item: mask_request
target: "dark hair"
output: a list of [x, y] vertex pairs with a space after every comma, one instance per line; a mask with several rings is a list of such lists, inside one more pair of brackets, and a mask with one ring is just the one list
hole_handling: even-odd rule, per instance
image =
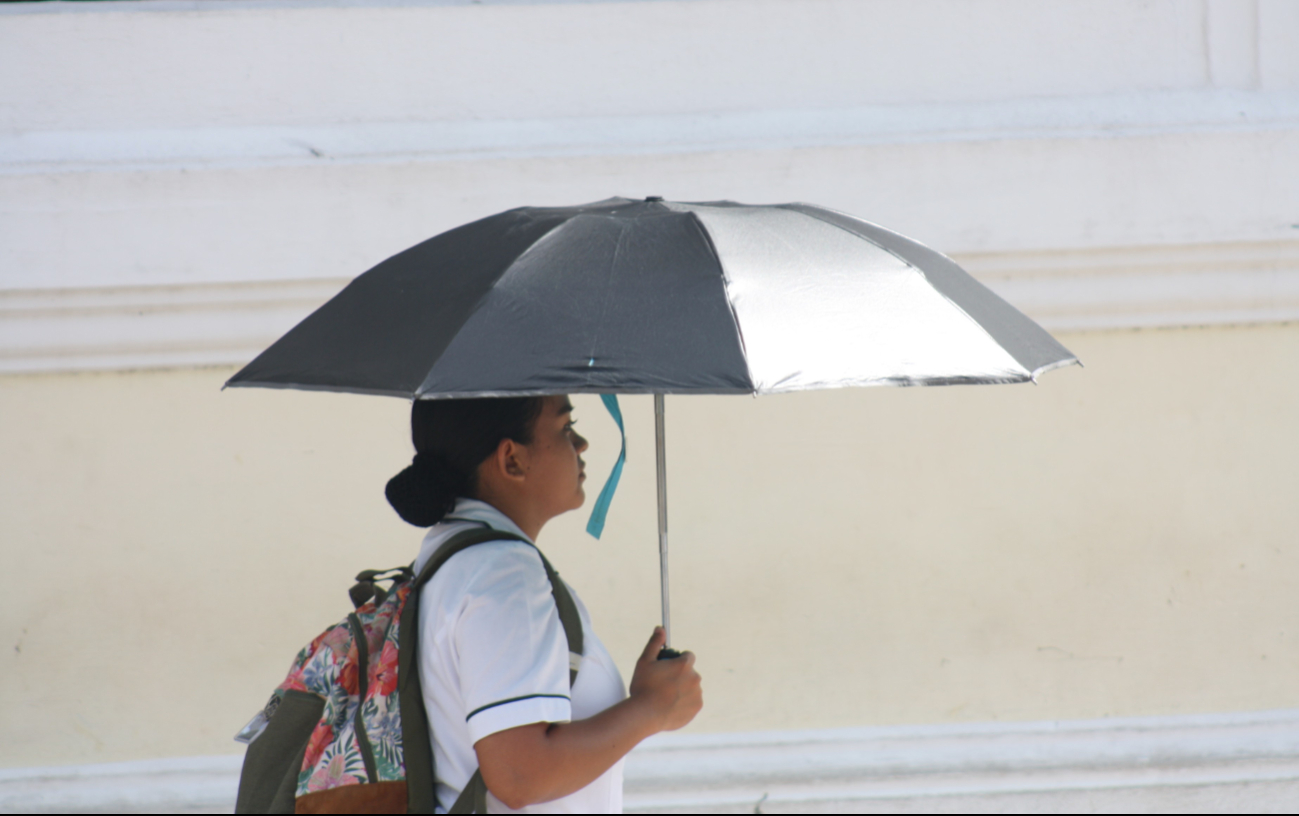
[[526, 445], [531, 443], [534, 424], [544, 404], [543, 397], [415, 400], [411, 417], [412, 438], [416, 451], [412, 464], [388, 481], [385, 492], [387, 499], [402, 519], [415, 526], [431, 527], [453, 510], [457, 498], [475, 496], [477, 467], [495, 451], [502, 440], [507, 439]]

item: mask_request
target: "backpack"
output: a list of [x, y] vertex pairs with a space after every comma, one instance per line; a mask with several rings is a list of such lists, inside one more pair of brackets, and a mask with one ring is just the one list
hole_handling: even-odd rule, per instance
[[[239, 784], [235, 813], [435, 813], [436, 801], [434, 763], [416, 658], [420, 590], [450, 557], [471, 546], [493, 540], [527, 541], [519, 536], [490, 529], [470, 529], [444, 543], [416, 577], [411, 567], [360, 573], [349, 594], [356, 609], [346, 619], [324, 631], [299, 653], [286, 677], [265, 707], [235, 739], [248, 744]], [[570, 687], [575, 680], [584, 640], [576, 605], [563, 582], [539, 550], [570, 649]], [[477, 770], [449, 813], [486, 813], [486, 786]], [[387, 592], [376, 585], [377, 581], [392, 581]]]

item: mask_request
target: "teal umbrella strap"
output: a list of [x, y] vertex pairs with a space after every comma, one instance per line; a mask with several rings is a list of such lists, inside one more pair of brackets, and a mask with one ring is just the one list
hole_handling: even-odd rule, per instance
[[586, 528], [587, 532], [598, 540], [601, 536], [605, 523], [607, 513], [619, 483], [626, 457], [626, 441], [624, 424], [616, 394], [601, 394], [601, 400], [618, 426], [622, 440], [619, 456], [594, 505]]

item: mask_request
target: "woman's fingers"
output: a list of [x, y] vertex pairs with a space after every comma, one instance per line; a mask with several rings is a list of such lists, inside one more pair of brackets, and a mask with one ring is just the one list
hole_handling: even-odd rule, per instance
[[684, 652], [678, 657], [668, 660], [658, 660], [658, 654], [667, 640], [662, 627], [656, 627], [639, 660], [630, 688], [631, 696], [641, 698], [654, 712], [658, 730], [675, 730], [690, 722], [702, 707], [701, 677], [694, 669], [696, 658], [693, 652]]
[[693, 668], [695, 657], [693, 653], [687, 652], [680, 657], [662, 662], [675, 665], [676, 671], [672, 679], [673, 695], [670, 708], [665, 719], [665, 730], [676, 730], [688, 724], [702, 708], [702, 700], [701, 677]]
[[665, 643], [666, 637], [663, 627], [656, 626], [640, 659], [642, 661], [651, 661], [656, 660], [659, 652]]

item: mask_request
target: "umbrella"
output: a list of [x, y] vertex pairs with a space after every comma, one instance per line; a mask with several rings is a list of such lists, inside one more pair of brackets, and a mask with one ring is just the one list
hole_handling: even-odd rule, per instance
[[[375, 266], [292, 329], [228, 381], [230, 387], [277, 387], [382, 394], [418, 399], [598, 392], [622, 429], [615, 394], [654, 394], [663, 622], [670, 639], [664, 394], [765, 394], [832, 387], [1023, 382], [1078, 360], [1049, 334], [939, 253], [880, 226], [809, 203], [750, 206], [732, 202], [680, 203], [653, 197], [642, 200], [619, 198], [573, 207], [512, 209], [442, 233]], [[625, 455], [625, 446], [595, 506], [589, 530], [598, 537]]]

